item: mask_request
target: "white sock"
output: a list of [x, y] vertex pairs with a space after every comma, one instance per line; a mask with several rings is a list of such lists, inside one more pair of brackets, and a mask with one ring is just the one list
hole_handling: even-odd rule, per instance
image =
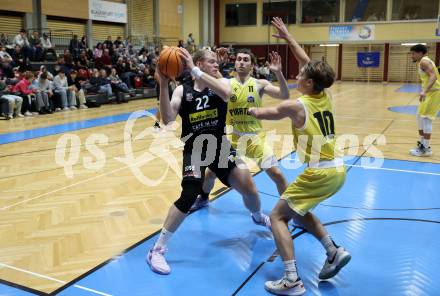
[[420, 143], [422, 143], [423, 145], [424, 140], [424, 136], [420, 136]]
[[321, 239], [321, 243], [325, 249], [328, 257], [332, 255], [337, 251], [337, 247], [333, 241], [330, 235], [328, 235]]
[[156, 243], [155, 242], [154, 248], [165, 248], [169, 240], [173, 234], [173, 233], [169, 231], [164, 228], [162, 228], [159, 238]]
[[290, 281], [294, 282], [297, 280], [298, 276], [296, 268], [296, 261], [294, 260], [289, 260], [287, 261], [283, 261], [284, 266], [285, 268], [285, 272], [286, 278]]
[[259, 211], [257, 212], [253, 212], [252, 215], [257, 222], [261, 222], [263, 218], [262, 213], [263, 212]]
[[426, 148], [430, 147], [430, 140], [428, 139], [423, 139], [423, 142], [422, 143], [425, 148]]

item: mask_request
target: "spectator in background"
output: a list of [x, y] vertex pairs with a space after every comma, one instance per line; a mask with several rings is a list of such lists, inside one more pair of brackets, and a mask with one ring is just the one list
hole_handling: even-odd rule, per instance
[[37, 92], [36, 90], [36, 95], [38, 108], [38, 112], [41, 114], [48, 114], [52, 113], [52, 112], [49, 99], [53, 96], [52, 87], [50, 81], [48, 80], [48, 76], [47, 72], [42, 72], [39, 76], [39, 78], [34, 80]]
[[51, 41], [49, 38], [47, 33], [43, 33], [43, 37], [40, 38], [42, 47], [43, 49], [43, 59], [46, 60], [47, 58], [47, 54], [50, 53], [52, 54], [54, 59], [56, 59], [56, 54], [55, 49], [54, 51], [55, 46]]
[[0, 46], [4, 46], [5, 47], [9, 45], [10, 45], [10, 41], [8, 37], [5, 33], [1, 33], [0, 36]]
[[113, 53], [113, 45], [112, 38], [111, 36], [107, 36], [107, 39], [104, 41], [104, 45], [105, 43], [107, 49], [109, 50], [111, 56]]
[[79, 102], [80, 106], [78, 107], [81, 109], [87, 109], [86, 102], [85, 94], [84, 93], [83, 86], [86, 82], [87, 80], [78, 76], [77, 70], [73, 70], [68, 78], [68, 85], [69, 89]]
[[116, 40], [114, 41], [114, 45], [115, 44], [118, 49], [121, 44], [122, 44], [122, 40], [121, 36], [118, 36]]
[[185, 47], [184, 42], [183, 40], [179, 40], [178, 43], [177, 47], [182, 48], [184, 48]]
[[76, 63], [77, 70], [78, 69], [87, 69], [89, 66], [89, 60], [88, 58], [85, 50], [81, 50], [80, 56], [79, 57]]
[[69, 45], [69, 50], [75, 60], [78, 58], [80, 53], [81, 47], [80, 40], [79, 42], [78, 37], [75, 33], [75, 35], [73, 35], [73, 39], [70, 40]]
[[29, 40], [31, 45], [31, 60], [36, 61], [41, 61], [43, 56], [43, 50], [41, 44], [40, 36], [38, 31], [33, 31], [32, 35]]
[[13, 45], [15, 46], [19, 46], [20, 47], [22, 52], [25, 59], [29, 57], [30, 55], [30, 44], [27, 37], [27, 34], [26, 30], [22, 29], [21, 29], [19, 34], [16, 35], [13, 41]]
[[[76, 105], [76, 100], [75, 93], [71, 91], [73, 89], [69, 88], [66, 75], [63, 69], [60, 69], [58, 73], [59, 74], [55, 76], [53, 83], [54, 87], [54, 92], [60, 95], [61, 99], [61, 103], [62, 111], [65, 111], [77, 109], [75, 105]], [[59, 107], [54, 111], [60, 111]]]
[[21, 47], [19, 45], [15, 45], [14, 51], [12, 52], [13, 66], [15, 67], [19, 67], [23, 73], [25, 71], [28, 69], [28, 64]]
[[107, 95], [107, 99], [110, 99], [112, 95], [112, 89], [110, 83], [110, 82], [107, 78], [107, 74], [105, 70], [98, 71], [97, 69], [93, 69], [93, 74], [89, 81], [91, 86], [92, 91], [96, 91], [96, 92], [105, 94]]
[[31, 112], [32, 102], [35, 102], [36, 100], [35, 94], [36, 90], [34, 90], [30, 89], [30, 86], [34, 77], [33, 73], [29, 71], [26, 71], [23, 78], [14, 86], [12, 92], [16, 95], [22, 97], [23, 101], [21, 109], [22, 113], [26, 116], [30, 116], [34, 115]]
[[8, 105], [8, 113], [6, 114], [6, 118], [7, 120], [11, 119], [15, 116], [16, 117], [24, 117], [21, 113], [21, 109], [23, 100], [23, 98], [17, 95], [10, 94], [10, 93], [6, 91], [7, 85], [5, 79], [0, 79], [0, 100], [4, 100], [7, 101]]
[[101, 57], [103, 53], [103, 45], [102, 43], [98, 43], [95, 48], [94, 51], [94, 58], [96, 59]]
[[108, 78], [109, 81], [113, 92], [116, 93], [116, 97], [117, 103], [129, 102], [125, 99], [125, 97], [124, 93], [128, 93], [129, 91], [128, 87], [127, 86], [119, 77], [115, 68], [111, 68], [111, 73]]
[[190, 53], [194, 52], [196, 48], [195, 47], [195, 41], [193, 37], [192, 33], [189, 33], [187, 41], [187, 48]]
[[80, 48], [84, 50], [88, 49], [87, 39], [86, 36], [83, 35], [80, 42]]
[[13, 60], [11, 56], [8, 52], [7, 54], [6, 47], [3, 45], [1, 45], [0, 48], [0, 68], [3, 72], [5, 76], [9, 78], [13, 77], [13, 71], [12, 73], [13, 65]]

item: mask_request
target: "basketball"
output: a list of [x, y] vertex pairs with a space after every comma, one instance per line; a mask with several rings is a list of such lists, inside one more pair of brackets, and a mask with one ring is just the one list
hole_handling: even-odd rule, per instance
[[159, 71], [166, 76], [172, 79], [174, 79], [179, 76], [180, 76], [183, 70], [184, 66], [177, 47], [164, 47], [159, 57], [158, 66]]

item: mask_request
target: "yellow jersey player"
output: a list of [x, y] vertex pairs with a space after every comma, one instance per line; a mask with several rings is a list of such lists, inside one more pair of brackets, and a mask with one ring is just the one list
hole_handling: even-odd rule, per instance
[[252, 108], [248, 111], [258, 119], [277, 120], [287, 117], [291, 119], [297, 154], [308, 166], [286, 190], [271, 213], [272, 230], [278, 250], [284, 264], [285, 270], [284, 276], [279, 280], [265, 282], [265, 288], [272, 293], [280, 295], [301, 295], [305, 293], [305, 288], [297, 272], [291, 236], [287, 226], [288, 221], [292, 219], [298, 224], [304, 226], [306, 230], [319, 240], [327, 252], [327, 259], [319, 275], [319, 279], [327, 279], [336, 275], [342, 267], [350, 261], [351, 255], [343, 248], [335, 244], [317, 217], [309, 212], [321, 202], [336, 193], [343, 186], [346, 172], [342, 158], [335, 146], [336, 128], [333, 115], [333, 106], [328, 89], [334, 82], [334, 72], [329, 65], [321, 61], [311, 61], [307, 55], [290, 34], [280, 18], [275, 18], [272, 22], [279, 32], [275, 37], [285, 39], [300, 65], [301, 69], [297, 77], [298, 89], [302, 94], [300, 98], [283, 102], [276, 107], [266, 108]]
[[[262, 98], [265, 93], [272, 97], [282, 99], [288, 99], [289, 95], [288, 85], [282, 73], [281, 59], [277, 52], [273, 52], [269, 54], [270, 62], [269, 68], [276, 76], [280, 86], [276, 86], [267, 80], [252, 78], [251, 74], [256, 63], [256, 59], [252, 52], [248, 49], [241, 49], [237, 51], [235, 65], [236, 77], [229, 79], [229, 83], [231, 91], [231, 95], [228, 102], [227, 125], [232, 127], [232, 132], [230, 135], [231, 144], [237, 151], [237, 155], [242, 157], [244, 156], [253, 160], [264, 170], [275, 183], [280, 196], [287, 187], [287, 182], [281, 171], [278, 167], [278, 161], [272, 150], [271, 146], [266, 141], [266, 136], [262, 129], [262, 122], [248, 113], [249, 107], [262, 107]], [[197, 200], [192, 209], [193, 211], [208, 205], [208, 199], [209, 193], [214, 185], [215, 175], [210, 174], [206, 174], [202, 194]]]
[[410, 154], [414, 156], [432, 156], [432, 151], [430, 146], [430, 142], [432, 131], [432, 121], [436, 118], [440, 108], [440, 78], [438, 70], [435, 65], [435, 64], [427, 55], [427, 46], [420, 44], [418, 44], [410, 48], [412, 61], [418, 63], [418, 71], [422, 84], [422, 90], [419, 99], [420, 103], [417, 112], [417, 118], [420, 141], [418, 141], [417, 145], [414, 149], [410, 150]]

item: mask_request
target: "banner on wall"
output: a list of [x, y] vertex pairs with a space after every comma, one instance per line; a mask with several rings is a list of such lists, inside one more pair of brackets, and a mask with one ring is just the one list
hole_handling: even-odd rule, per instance
[[126, 4], [97, 0], [89, 0], [89, 19], [101, 21], [113, 22], [122, 23], [127, 23], [127, 6]]
[[380, 52], [358, 52], [357, 55], [357, 61], [358, 67], [363, 68], [372, 67], [372, 68], [376, 67], [376, 68], [380, 66]]
[[342, 26], [334, 25], [330, 25], [329, 28], [329, 41], [355, 41], [374, 40], [374, 35], [375, 25], [340, 25]]

